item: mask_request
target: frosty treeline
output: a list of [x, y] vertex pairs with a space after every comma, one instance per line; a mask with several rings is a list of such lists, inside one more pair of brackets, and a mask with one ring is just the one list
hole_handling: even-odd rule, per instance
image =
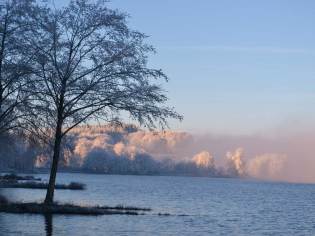
[[[208, 151], [201, 151], [192, 156], [184, 156], [178, 153], [183, 146], [191, 143], [193, 137], [189, 134], [184, 132], [164, 131], [145, 131], [133, 125], [120, 125], [118, 126], [108, 125], [106, 126], [81, 126], [70, 131], [64, 139], [61, 147], [62, 153], [59, 165], [60, 169], [66, 171], [78, 171], [92, 173], [119, 174], [158, 175], [182, 175], [186, 176], [231, 177], [245, 176], [243, 163], [241, 157], [242, 153], [238, 150], [234, 153], [228, 153], [227, 158], [227, 162], [224, 167], [216, 166], [214, 157]], [[47, 149], [42, 146], [32, 146], [31, 150], [26, 145], [21, 142], [14, 142], [20, 144], [15, 146], [17, 157], [20, 156], [11, 166], [32, 168], [39, 170], [45, 170], [51, 166], [52, 159], [51, 154], [51, 150]], [[28, 160], [28, 165], [22, 165], [22, 161]]]
[[[109, 125], [90, 125], [77, 127], [70, 131], [63, 140], [61, 150], [61, 157], [59, 165], [60, 170], [92, 173], [115, 174], [161, 175], [201, 176], [214, 177], [250, 177], [266, 179], [271, 179], [283, 176], [283, 172], [287, 162], [286, 155], [279, 153], [258, 153], [250, 156], [244, 152], [242, 148], [236, 148], [233, 152], [229, 148], [220, 153], [216, 150], [206, 146], [200, 146], [200, 137], [186, 132], [172, 131], [147, 131], [133, 125], [121, 125], [117, 126]], [[0, 168], [25, 171], [33, 170], [38, 171], [46, 171], [50, 168], [52, 160], [51, 150], [44, 145], [31, 145], [19, 137], [11, 137], [2, 141], [1, 158]], [[206, 141], [212, 144], [216, 142], [213, 138]]]

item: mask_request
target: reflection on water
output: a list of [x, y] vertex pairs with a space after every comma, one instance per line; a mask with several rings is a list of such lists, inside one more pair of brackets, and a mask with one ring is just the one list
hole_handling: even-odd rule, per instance
[[[2, 218], [0, 214], [0, 236], [1, 234], [1, 225], [3, 225]], [[2, 192], [2, 188], [0, 188], [0, 199], [1, 197], [2, 195], [3, 197]], [[1, 201], [0, 203], [1, 205]]]
[[51, 214], [46, 214], [44, 215], [45, 219], [45, 226], [46, 236], [52, 236], [53, 234], [53, 215]]
[[[0, 236], [5, 235], [19, 235], [21, 234], [17, 232], [19, 231], [14, 231], [12, 228], [12, 224], [19, 224], [19, 221], [15, 222], [14, 219], [22, 217], [20, 216], [22, 215], [14, 214], [9, 214], [10, 216], [11, 215], [10, 219], [7, 223], [4, 219], [8, 214], [0, 214]], [[46, 236], [53, 236], [53, 215], [51, 214], [44, 214], [46, 215], [42, 215], [42, 219], [39, 223], [44, 225], [45, 226], [45, 230]], [[0, 201], [2, 196], [8, 200], [12, 200], [11, 197], [10, 191], [4, 191], [1, 187], [0, 190]], [[30, 215], [26, 214], [22, 216], [28, 216]], [[10, 229], [9, 230], [9, 231], [6, 230]], [[1, 205], [1, 200], [0, 203]], [[28, 229], [23, 229], [26, 230]]]

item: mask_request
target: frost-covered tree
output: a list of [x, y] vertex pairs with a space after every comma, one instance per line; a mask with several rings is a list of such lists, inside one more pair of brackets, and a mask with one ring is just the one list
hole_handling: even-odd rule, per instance
[[105, 1], [72, 0], [66, 7], [56, 9], [48, 6], [46, 10], [42, 9], [36, 21], [33, 32], [24, 39], [29, 43], [29, 52], [36, 52], [36, 56], [33, 61], [36, 83], [33, 92], [31, 109], [34, 115], [33, 124], [45, 133], [51, 133], [54, 141], [52, 163], [48, 190], [46, 195], [45, 204], [53, 203], [54, 188], [61, 149], [62, 140], [69, 131], [81, 123], [92, 120], [119, 121], [122, 114], [129, 114], [131, 118], [148, 127], [153, 128], [167, 125], [167, 118], [183, 118], [171, 108], [166, 105], [167, 98], [160, 85], [160, 79], [167, 80], [166, 75], [160, 70], [152, 69], [147, 66], [148, 55], [155, 51], [152, 47], [144, 42], [146, 36], [138, 31], [131, 30], [126, 24], [126, 14], [108, 8]]
[[5, 0], [0, 2], [0, 135], [20, 126], [20, 120], [25, 114], [24, 110], [27, 99], [27, 94], [25, 93], [24, 86], [31, 82], [30, 77], [31, 71], [29, 66], [32, 56], [23, 45], [23, 41], [25, 33], [29, 28], [32, 18], [30, 17], [34, 12], [34, 0]]

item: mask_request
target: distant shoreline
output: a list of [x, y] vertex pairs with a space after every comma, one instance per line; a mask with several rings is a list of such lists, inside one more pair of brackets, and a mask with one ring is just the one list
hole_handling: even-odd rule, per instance
[[[72, 169], [68, 170], [66, 169], [62, 169], [58, 171], [58, 173], [73, 174], [84, 174], [97, 175], [120, 176], [145, 176], [168, 177], [182, 177], [203, 178], [226, 179], [245, 180], [257, 182], [270, 183], [296, 184], [301, 185], [315, 185], [315, 183], [307, 182], [294, 182], [277, 180], [277, 181], [261, 179], [254, 178], [249, 176], [244, 177], [234, 176], [201, 176], [196, 175], [170, 174], [144, 174], [122, 173], [106, 173], [101, 172], [85, 171]], [[48, 175], [50, 170], [47, 168], [37, 168], [33, 170], [0, 170], [0, 176], [1, 174], [5, 174], [14, 173], [20, 175], [27, 175], [46, 174]]]
[[[60, 173], [74, 173], [85, 174], [106, 175], [116, 175], [129, 176], [127, 175], [134, 176], [168, 176], [189, 177], [196, 177], [217, 178], [227, 178], [242, 179], [243, 177], [236, 176], [220, 175], [194, 175], [177, 173], [127, 173], [123, 172], [119, 173], [113, 172], [104, 172], [87, 170], [77, 169], [62, 169], [62, 168], [57, 172]], [[16, 170], [12, 169], [4, 170], [0, 170], [0, 175], [1, 173], [8, 174], [6, 173], [27, 174], [49, 174], [51, 169], [47, 168], [35, 168], [32, 170]]]

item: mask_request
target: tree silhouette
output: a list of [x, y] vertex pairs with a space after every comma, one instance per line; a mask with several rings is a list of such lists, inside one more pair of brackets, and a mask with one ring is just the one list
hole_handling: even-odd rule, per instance
[[29, 65], [32, 58], [32, 54], [25, 51], [26, 47], [23, 46], [23, 36], [28, 29], [32, 18], [29, 16], [34, 12], [35, 2], [32, 0], [5, 0], [0, 5], [0, 134], [3, 134], [16, 128], [20, 127], [21, 120], [25, 115], [25, 103], [27, 102], [28, 96], [24, 88], [30, 81], [31, 69]]
[[53, 156], [49, 184], [45, 200], [46, 204], [53, 204], [54, 189], [62, 141], [65, 135], [72, 129], [82, 123], [92, 120], [121, 121], [122, 114], [127, 114], [142, 125], [152, 128], [159, 126], [166, 127], [168, 118], [182, 119], [181, 115], [165, 104], [168, 99], [160, 85], [160, 79], [167, 80], [166, 75], [160, 70], [148, 68], [147, 63], [148, 55], [154, 51], [153, 47], [144, 42], [146, 36], [138, 31], [131, 30], [126, 23], [126, 14], [108, 8], [103, 0], [95, 3], [84, 0], [70, 1], [68, 6], [58, 9], [51, 7], [42, 8], [38, 14], [34, 15], [36, 19], [32, 30], [25, 37], [30, 54], [37, 52], [32, 62], [35, 83], [29, 87], [29, 92], [32, 92], [32, 102], [29, 108], [33, 115], [29, 119], [32, 125], [42, 132], [53, 136]]

